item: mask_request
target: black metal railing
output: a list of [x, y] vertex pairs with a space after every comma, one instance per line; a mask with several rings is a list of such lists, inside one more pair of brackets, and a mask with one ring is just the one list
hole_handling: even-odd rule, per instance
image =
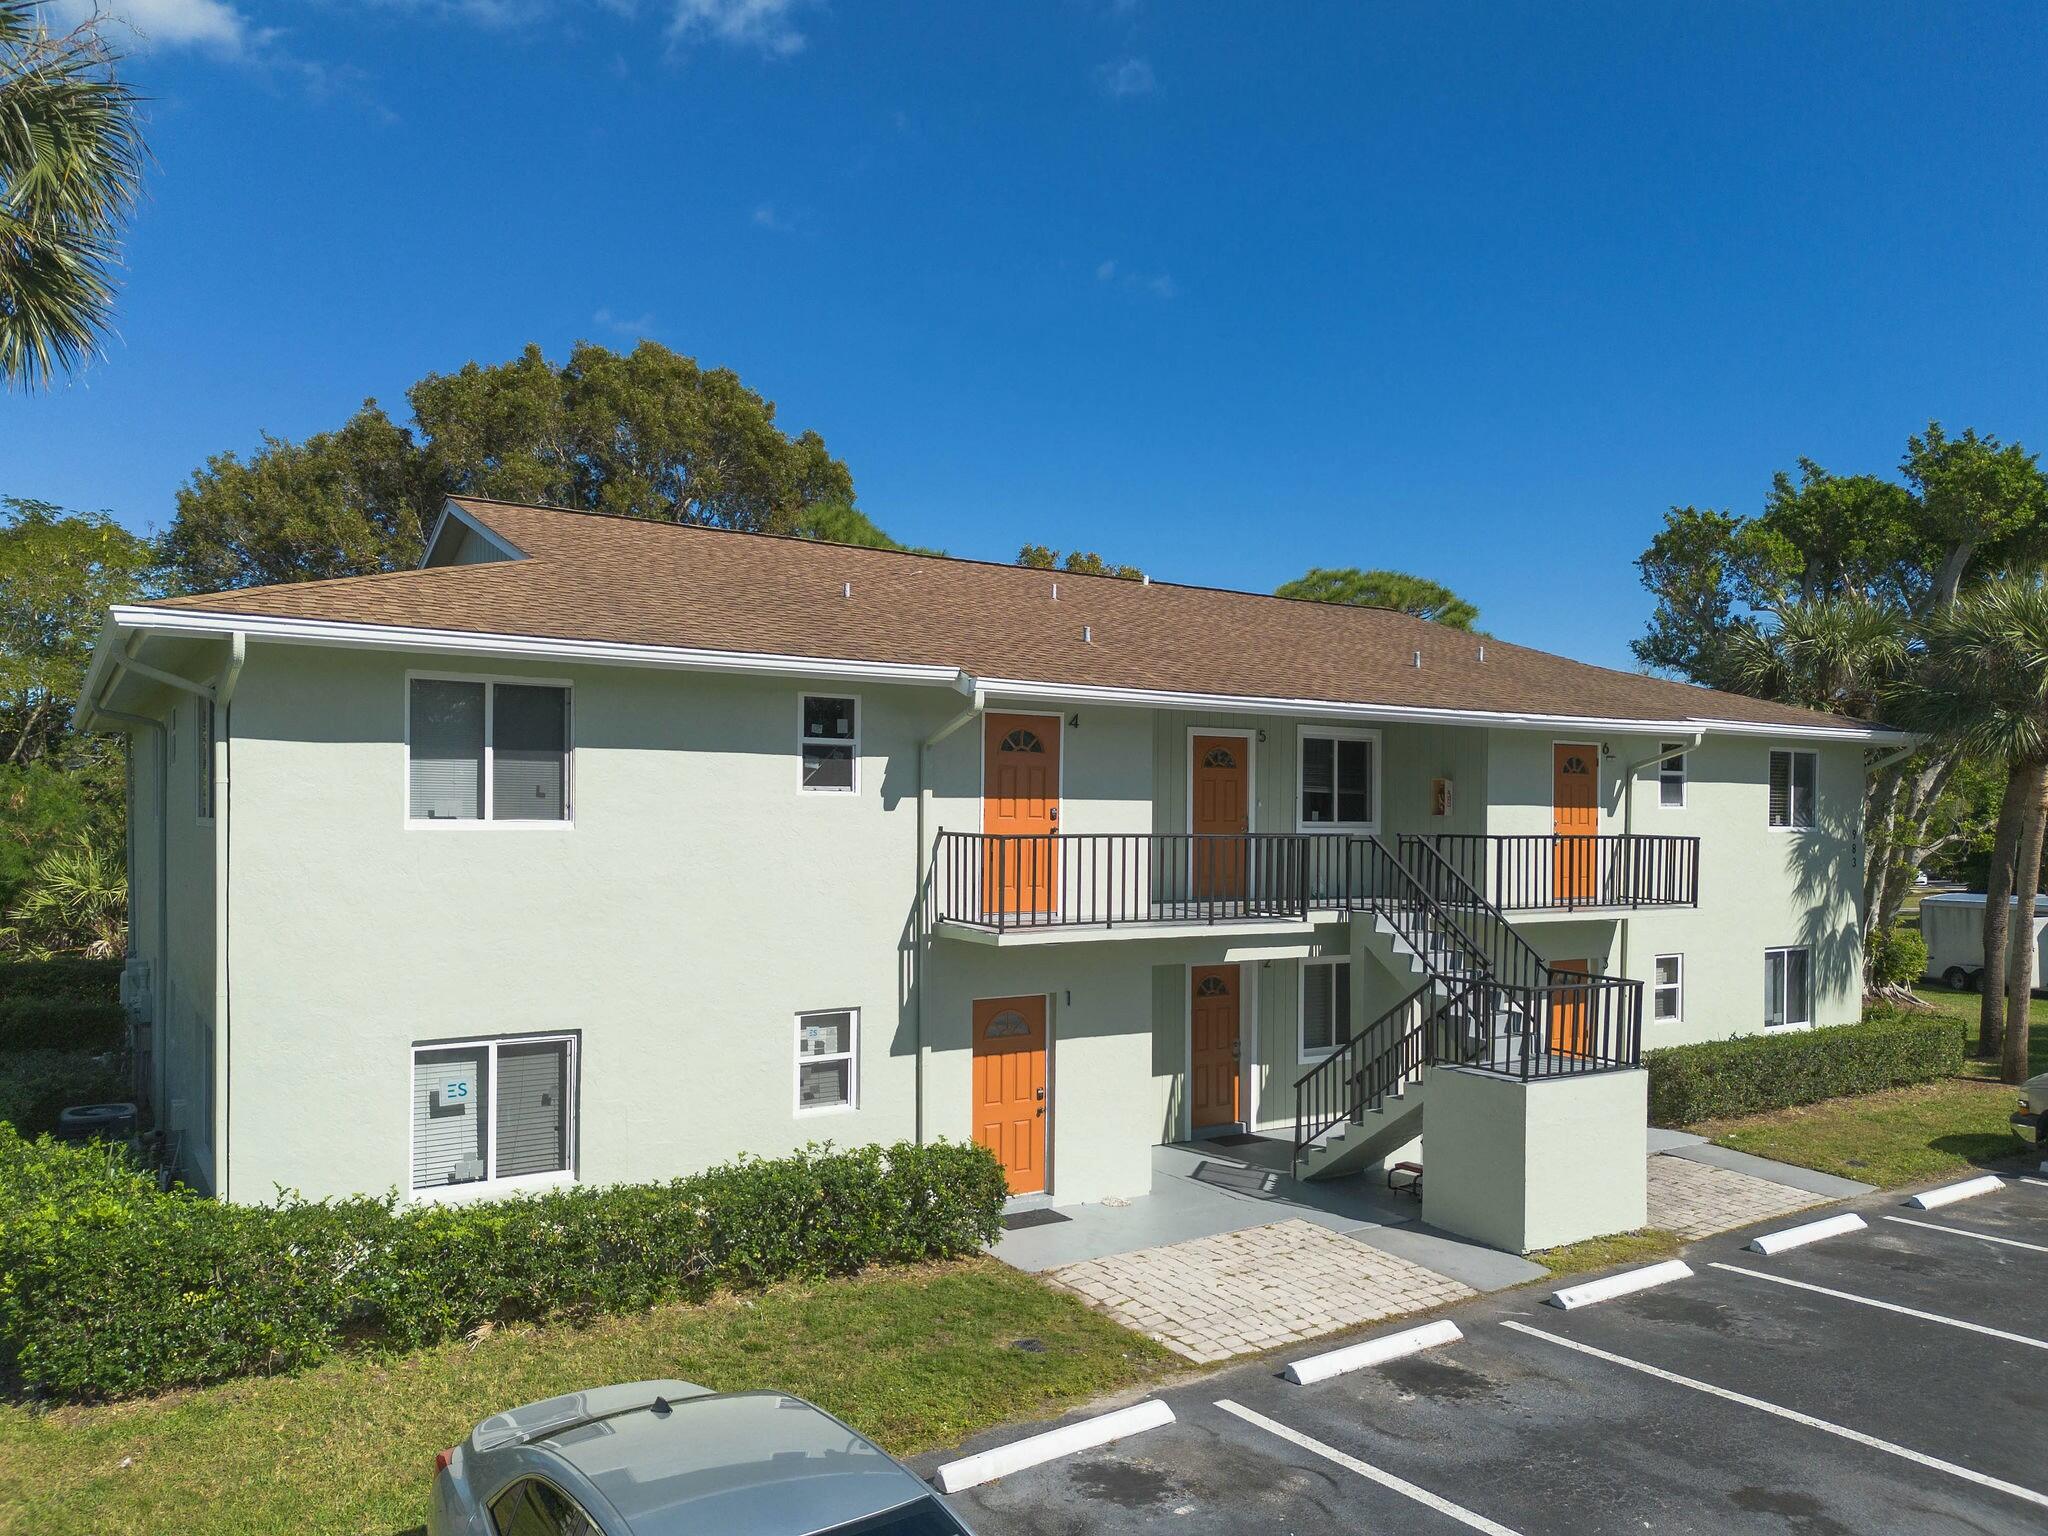
[[1550, 968], [1498, 907], [1487, 900], [1483, 893], [1442, 855], [1428, 837], [1402, 833], [1396, 841], [1400, 862], [1443, 910], [1449, 913], [1486, 954], [1489, 974], [1499, 981], [1524, 987], [1546, 984], [1551, 978]]
[[1427, 1032], [1422, 1024], [1428, 1013], [1439, 1007], [1433, 983], [1427, 981], [1295, 1081], [1295, 1158], [1299, 1158], [1311, 1142], [1346, 1120], [1358, 1121], [1368, 1112], [1377, 1109], [1391, 1093], [1418, 1077], [1427, 1060]]
[[1358, 894], [1353, 903], [1385, 917], [1403, 941], [1421, 957], [1426, 970], [1443, 982], [1490, 973], [1491, 965], [1485, 950], [1429, 888], [1377, 837], [1353, 839], [1350, 885]]
[[1638, 908], [1696, 906], [1698, 899], [1699, 838], [1642, 834], [1556, 835], [1438, 834], [1429, 839], [1448, 864], [1493, 906], [1508, 911], [1567, 910], [1601, 907]]
[[1241, 920], [1304, 920], [1311, 905], [1311, 877], [1319, 858], [1326, 863], [1335, 855], [1309, 846], [1319, 840], [1296, 834], [989, 834], [940, 832], [933, 866], [937, 919], [1000, 931], [1167, 922], [1213, 923]]

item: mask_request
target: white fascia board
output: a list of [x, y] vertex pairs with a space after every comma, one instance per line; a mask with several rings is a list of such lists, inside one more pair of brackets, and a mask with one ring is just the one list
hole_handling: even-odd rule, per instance
[[90, 733], [100, 691], [105, 687], [105, 675], [115, 656], [120, 650], [127, 630], [111, 611], [102, 624], [79, 694], [77, 730]]
[[422, 555], [416, 569], [425, 569], [448, 523], [454, 521], [492, 545], [508, 560], [523, 560], [528, 558], [525, 552], [451, 500], [445, 503], [423, 545]]
[[290, 644], [516, 657], [654, 668], [846, 678], [955, 686], [962, 674], [957, 667], [880, 662], [840, 658], [718, 651], [697, 648], [626, 644], [511, 634], [460, 631], [157, 608], [117, 607], [111, 611], [116, 624], [170, 634], [246, 634], [249, 638]]
[[1701, 732], [1808, 739], [1902, 741], [1903, 733], [1865, 726], [1815, 727], [1693, 718], [1665, 720], [1386, 705], [1301, 698], [1285, 699], [1054, 683], [981, 677], [977, 683], [988, 696], [1029, 700], [1111, 703], [1142, 707], [1225, 710], [1237, 713], [1316, 716], [1396, 723], [1465, 724], [1503, 728], [1553, 729], [1563, 727], [1646, 734], [1662, 732]]

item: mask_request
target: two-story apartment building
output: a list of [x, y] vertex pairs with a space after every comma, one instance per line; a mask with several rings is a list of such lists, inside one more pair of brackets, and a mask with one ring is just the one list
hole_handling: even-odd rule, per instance
[[1295, 1136], [1306, 1174], [1347, 1172], [1423, 1136], [1422, 1066], [1453, 1064], [1523, 1086], [1632, 1068], [1643, 1046], [1854, 1019], [1859, 1005], [1860, 788], [1872, 731], [1795, 709], [1584, 665], [1396, 614], [465, 500], [450, 503], [420, 570], [116, 608], [87, 681], [88, 724], [131, 736], [131, 968], [142, 1094], [188, 1178], [234, 1200], [391, 1189], [424, 1199], [674, 1175], [741, 1153], [908, 1138], [981, 1138], [1004, 1160], [1015, 1192], [1077, 1202], [1144, 1192], [1154, 1144], [1243, 1129]]

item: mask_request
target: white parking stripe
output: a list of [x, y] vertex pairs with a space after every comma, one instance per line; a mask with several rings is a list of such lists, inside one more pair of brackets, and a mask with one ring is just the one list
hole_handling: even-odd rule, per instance
[[2039, 1349], [2048, 1350], [2048, 1340], [2043, 1340], [1882, 1300], [1714, 1261], [1709, 1267], [1753, 1279], [1803, 1290]]
[[1625, 1368], [1802, 1425], [2018, 1498], [2037, 1506], [2048, 1507], [2048, 1495], [1810, 1415], [1559, 1336], [1513, 1320], [1503, 1320], [1504, 1327]]
[[1911, 1219], [1887, 1215], [1883, 1219], [1896, 1223], [1969, 1238], [1984, 1242], [2042, 1253], [2048, 1253], [2048, 1246]]
[[1299, 1447], [1479, 1531], [1495, 1536], [1520, 1536], [1513, 1529], [1459, 1506], [1399, 1477], [1360, 1460], [1324, 1443], [1230, 1400], [1216, 1400], [1216, 1407]]

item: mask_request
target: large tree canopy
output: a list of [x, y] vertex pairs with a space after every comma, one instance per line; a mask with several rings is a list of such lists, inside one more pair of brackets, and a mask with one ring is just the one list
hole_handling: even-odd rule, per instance
[[1135, 565], [1109, 563], [1097, 552], [1076, 550], [1064, 554], [1045, 545], [1027, 544], [1020, 549], [1016, 564], [1030, 568], [1063, 570], [1077, 574], [1108, 576], [1128, 580], [1142, 580], [1143, 572]]
[[341, 429], [293, 443], [267, 436], [248, 460], [226, 452], [208, 461], [179, 493], [177, 518], [164, 543], [166, 562], [178, 586], [197, 590], [378, 572], [411, 565], [444, 495], [470, 494], [753, 531], [806, 534], [828, 522], [862, 542], [885, 536], [854, 509], [853, 478], [813, 431], [789, 438], [776, 426], [774, 406], [725, 369], [709, 369], [656, 343], [643, 341], [627, 355], [582, 342], [558, 368], [533, 345], [511, 362], [427, 376], [408, 392], [413, 425], [397, 425], [371, 400]]
[[1330, 603], [1388, 608], [1463, 630], [1473, 630], [1480, 610], [1437, 582], [1396, 571], [1317, 567], [1276, 589], [1277, 596]]

